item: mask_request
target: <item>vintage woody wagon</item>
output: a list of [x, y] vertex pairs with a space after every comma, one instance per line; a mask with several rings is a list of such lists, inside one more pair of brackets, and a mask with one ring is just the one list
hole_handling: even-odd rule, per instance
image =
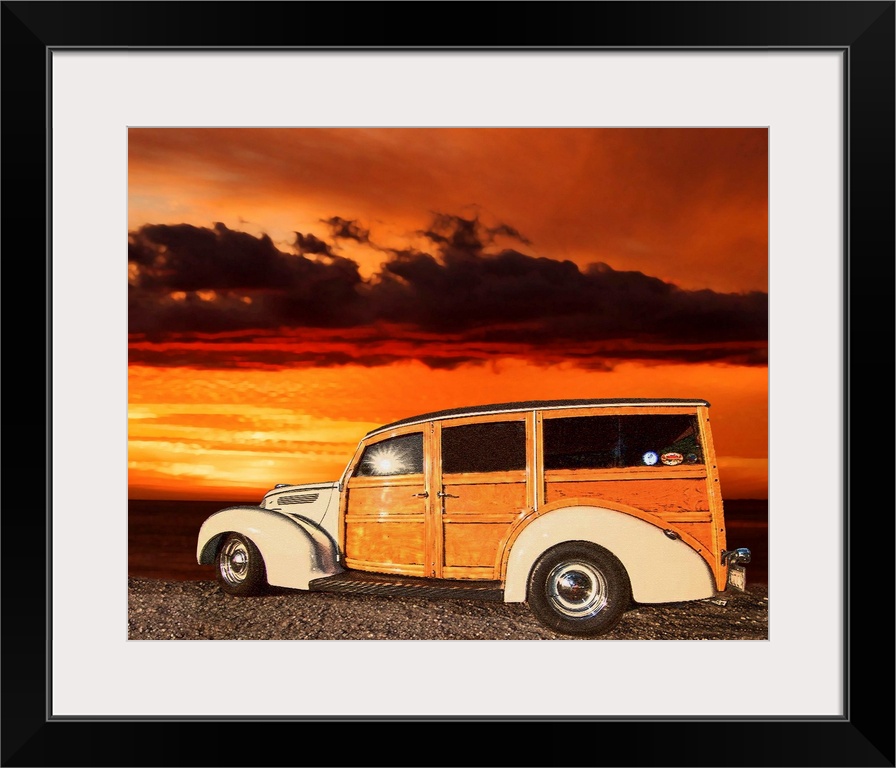
[[234, 595], [259, 594], [269, 585], [300, 590], [390, 595], [414, 594], [437, 598], [473, 598], [527, 603], [539, 620], [556, 633], [597, 636], [610, 630], [633, 603], [664, 603], [712, 598], [729, 587], [744, 590], [749, 549], [727, 550], [725, 523], [707, 401], [696, 399], [599, 399], [521, 402], [451, 409], [401, 420], [367, 433], [337, 482], [275, 486], [257, 506], [237, 506], [221, 510], [204, 521], [198, 537], [197, 562], [215, 566], [221, 588]]

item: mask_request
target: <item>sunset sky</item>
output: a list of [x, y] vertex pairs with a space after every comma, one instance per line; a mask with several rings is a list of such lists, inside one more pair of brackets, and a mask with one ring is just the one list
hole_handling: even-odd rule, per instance
[[440, 408], [529, 399], [632, 397], [699, 397], [710, 401], [724, 497], [766, 499], [768, 476], [768, 138], [766, 129], [417, 128], [273, 129], [131, 128], [129, 132], [129, 491], [131, 498], [200, 498], [257, 501], [273, 483], [336, 480], [363, 434], [380, 424]]

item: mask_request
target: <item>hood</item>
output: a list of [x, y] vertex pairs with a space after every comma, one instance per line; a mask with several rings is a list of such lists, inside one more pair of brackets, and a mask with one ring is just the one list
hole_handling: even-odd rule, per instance
[[262, 508], [283, 513], [290, 516], [297, 516], [320, 524], [329, 507], [334, 495], [338, 495], [338, 482], [334, 482], [302, 484], [298, 485], [279, 485], [266, 493], [260, 505]]

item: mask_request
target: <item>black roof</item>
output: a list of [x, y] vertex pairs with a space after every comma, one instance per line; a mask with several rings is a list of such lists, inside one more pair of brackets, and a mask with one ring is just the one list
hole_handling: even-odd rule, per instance
[[677, 398], [598, 398], [596, 399], [567, 399], [522, 401], [461, 407], [421, 414], [384, 425], [368, 432], [367, 436], [386, 430], [435, 419], [522, 411], [595, 406], [630, 405], [678, 405], [709, 406], [708, 401], [698, 398], [691, 399]]

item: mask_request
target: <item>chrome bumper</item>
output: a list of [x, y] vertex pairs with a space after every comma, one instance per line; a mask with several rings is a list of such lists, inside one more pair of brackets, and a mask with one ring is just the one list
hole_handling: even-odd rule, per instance
[[751, 551], [747, 548], [739, 548], [731, 551], [723, 550], [721, 554], [722, 563], [728, 565], [745, 565], [750, 563], [751, 559]]

